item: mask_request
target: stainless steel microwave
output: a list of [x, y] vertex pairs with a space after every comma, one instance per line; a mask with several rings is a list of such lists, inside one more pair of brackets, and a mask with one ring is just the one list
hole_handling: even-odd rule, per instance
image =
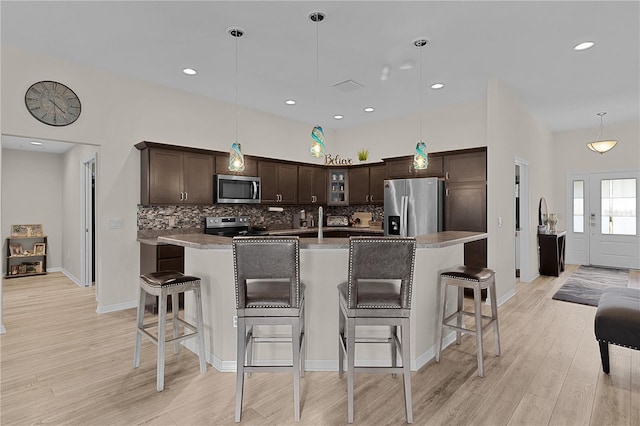
[[243, 203], [251, 204], [260, 203], [261, 194], [260, 183], [260, 177], [229, 175], [215, 175], [214, 188], [214, 198], [217, 203], [234, 203], [238, 204]]

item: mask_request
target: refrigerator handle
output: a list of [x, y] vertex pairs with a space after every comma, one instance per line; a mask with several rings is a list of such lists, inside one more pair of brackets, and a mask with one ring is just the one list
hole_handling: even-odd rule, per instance
[[400, 227], [400, 233], [401, 237], [407, 237], [408, 231], [407, 226], [408, 226], [407, 222], [408, 214], [408, 196], [402, 196], [401, 201]]

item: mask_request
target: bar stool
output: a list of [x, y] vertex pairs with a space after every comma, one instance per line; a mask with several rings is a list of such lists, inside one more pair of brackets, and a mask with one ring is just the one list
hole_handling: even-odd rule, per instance
[[[338, 285], [339, 305], [339, 376], [343, 377], [344, 359], [346, 355], [347, 364], [348, 423], [354, 423], [354, 384], [356, 372], [403, 374], [406, 418], [408, 424], [413, 422], [411, 393], [410, 346], [410, 312], [416, 242], [414, 238], [382, 237], [350, 237], [348, 281]], [[391, 347], [391, 367], [355, 366], [355, 343], [389, 343]], [[390, 336], [385, 338], [356, 338], [356, 326], [390, 326]], [[402, 366], [397, 366], [397, 351], [401, 354]], [[398, 336], [398, 327], [402, 329]]]
[[[143, 334], [158, 346], [157, 359], [157, 392], [163, 391], [164, 387], [165, 348], [167, 343], [174, 343], [174, 353], [179, 354], [179, 342], [192, 338], [198, 338], [200, 370], [202, 374], [206, 374], [206, 362], [203, 329], [204, 331], [203, 321], [200, 282], [200, 278], [183, 274], [177, 271], [167, 270], [140, 275], [139, 302], [137, 312], [137, 325], [134, 360], [134, 368], [139, 367], [140, 359], [141, 338]], [[197, 326], [179, 318], [178, 294], [193, 290], [196, 300], [196, 316]], [[144, 324], [144, 317], [146, 293], [159, 297], [158, 322]], [[167, 295], [172, 295], [172, 312], [173, 338], [166, 339], [167, 308]], [[157, 336], [146, 330], [158, 326]], [[179, 336], [179, 322], [185, 327], [183, 335]], [[187, 329], [193, 331], [187, 335]]]
[[[304, 294], [305, 286], [300, 282], [299, 259], [299, 237], [282, 237], [265, 236], [261, 237], [233, 237], [233, 249], [237, 318], [237, 364], [235, 421], [240, 422], [242, 411], [244, 374], [256, 372], [280, 372], [284, 371], [293, 372], [294, 418], [297, 423], [300, 419], [300, 377], [304, 377], [305, 328], [304, 323]], [[291, 342], [292, 348], [292, 364], [287, 366], [277, 365], [253, 365], [253, 343], [269, 343]], [[253, 327], [262, 325], [291, 325], [291, 337], [254, 336]]]
[[[500, 356], [500, 350], [497, 305], [495, 285], [495, 272], [490, 269], [478, 267], [460, 266], [453, 270], [440, 273], [440, 318], [437, 332], [436, 351], [436, 362], [440, 361], [442, 346], [443, 328], [445, 327], [456, 330], [456, 343], [460, 344], [462, 334], [471, 334], [476, 335], [478, 372], [479, 377], [484, 377], [483, 358], [483, 331], [493, 324], [495, 350], [496, 356]], [[457, 286], [457, 310], [445, 318], [445, 314], [447, 286]], [[491, 307], [491, 317], [482, 315], [481, 304], [481, 290], [489, 288]], [[465, 288], [473, 289], [474, 297], [474, 312], [465, 311], [463, 307], [464, 293]], [[463, 321], [464, 314], [475, 318], [475, 329], [465, 328]], [[448, 324], [454, 318], [458, 319], [456, 325]], [[482, 320], [489, 320], [483, 325]]]

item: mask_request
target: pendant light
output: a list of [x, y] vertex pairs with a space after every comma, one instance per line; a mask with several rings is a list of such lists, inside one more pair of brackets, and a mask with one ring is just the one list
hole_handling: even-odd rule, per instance
[[420, 101], [419, 116], [419, 121], [420, 125], [419, 132], [419, 140], [416, 146], [414, 156], [413, 166], [415, 170], [424, 170], [428, 168], [428, 156], [426, 144], [422, 139], [422, 98], [423, 84], [422, 77], [423, 72], [422, 59], [422, 49], [429, 41], [425, 39], [418, 39], [412, 44], [420, 50], [419, 77], [419, 97]]
[[[321, 126], [318, 123], [313, 129], [311, 133], [312, 143], [311, 141], [310, 154], [311, 156], [317, 158], [323, 157], [325, 153], [325, 140], [323, 130]], [[325, 14], [318, 12], [314, 12], [309, 15], [309, 19], [316, 24], [316, 115], [319, 116], [319, 103], [318, 101], [319, 85], [319, 23], [325, 19]], [[316, 123], [320, 120], [316, 119]]]
[[241, 145], [238, 141], [238, 39], [244, 35], [244, 30], [237, 28], [231, 28], [228, 32], [230, 36], [235, 37], [235, 141], [232, 145], [230, 151], [229, 163], [228, 167], [229, 171], [240, 172], [244, 171], [245, 167], [244, 154], [243, 156]]
[[615, 147], [618, 141], [617, 138], [600, 140], [604, 129], [603, 124], [603, 117], [608, 113], [604, 112], [601, 112], [596, 114], [596, 115], [600, 116], [600, 128], [594, 142], [588, 143], [587, 146], [590, 150], [603, 154], [608, 151]]

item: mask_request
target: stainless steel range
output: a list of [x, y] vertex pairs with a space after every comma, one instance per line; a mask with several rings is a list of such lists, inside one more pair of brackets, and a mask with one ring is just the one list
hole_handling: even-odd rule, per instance
[[205, 222], [204, 233], [207, 234], [231, 237], [235, 236], [250, 235], [254, 236], [259, 235], [268, 235], [266, 228], [261, 226], [255, 227], [250, 227], [250, 220], [248, 216], [227, 216], [223, 217], [209, 217], [205, 218]]

